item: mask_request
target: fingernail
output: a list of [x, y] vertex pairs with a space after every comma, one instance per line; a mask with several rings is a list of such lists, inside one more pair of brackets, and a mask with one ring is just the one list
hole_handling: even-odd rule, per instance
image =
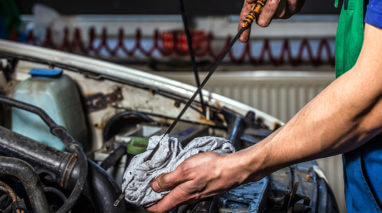
[[152, 187], [154, 191], [159, 192], [160, 188], [160, 187], [157, 181], [155, 181], [152, 183]]

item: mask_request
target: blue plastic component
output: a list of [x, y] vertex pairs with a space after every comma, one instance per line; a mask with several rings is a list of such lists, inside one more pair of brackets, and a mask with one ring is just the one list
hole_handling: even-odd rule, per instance
[[31, 75], [34, 77], [57, 77], [61, 76], [63, 72], [62, 69], [56, 69], [38, 68], [32, 68], [29, 73]]
[[262, 209], [267, 197], [266, 193], [269, 186], [269, 181], [268, 176], [256, 182], [249, 182], [217, 196], [218, 206], [225, 209], [229, 209], [229, 212], [236, 212], [235, 209], [246, 209], [246, 212], [254, 213], [261, 212], [261, 208]]

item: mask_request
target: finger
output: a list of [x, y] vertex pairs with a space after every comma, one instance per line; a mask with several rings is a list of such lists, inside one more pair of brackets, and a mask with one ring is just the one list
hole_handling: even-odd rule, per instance
[[288, 18], [292, 15], [290, 11], [291, 8], [290, 4], [288, 4], [287, 0], [281, 0], [277, 10], [275, 14], [274, 13], [274, 18], [280, 18], [285, 19], [283, 18]]
[[177, 186], [178, 185], [187, 181], [188, 181], [186, 174], [185, 176], [182, 167], [183, 166], [178, 166], [174, 171], [166, 174], [163, 174], [155, 179], [152, 183], [151, 185], [153, 190], [157, 192], [161, 192], [170, 190]]
[[171, 192], [164, 197], [156, 204], [148, 208], [147, 210], [154, 212], [166, 212], [172, 209], [181, 204], [191, 200], [197, 200], [199, 197], [197, 193], [193, 193], [186, 190], [188, 189], [192, 189], [194, 184], [191, 180], [187, 182], [182, 184], [173, 189]]
[[277, 11], [280, 3], [280, 0], [268, 0], [266, 4], [263, 8], [260, 14], [256, 20], [257, 24], [262, 27], [267, 27], [270, 23], [272, 19]]
[[304, 4], [305, 0], [298, 0], [300, 1], [292, 0], [287, 0], [285, 1], [286, 7], [284, 7], [289, 9], [284, 13], [286, 14], [279, 18], [288, 18], [294, 14], [299, 12], [302, 8]]
[[[248, 14], [252, 8], [254, 4], [254, 1], [249, 1], [245, 0], [240, 14], [238, 30], [240, 30], [242, 27], [243, 22], [246, 18]], [[242, 42], [247, 42], [249, 38], [250, 34], [250, 26], [249, 28], [245, 30], [242, 34], [239, 39]]]

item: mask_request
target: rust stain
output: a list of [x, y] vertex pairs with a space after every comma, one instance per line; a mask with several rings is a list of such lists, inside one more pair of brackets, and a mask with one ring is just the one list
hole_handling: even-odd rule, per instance
[[207, 119], [204, 115], [200, 114], [199, 120], [203, 123], [209, 125], [214, 125], [214, 122], [210, 120]]
[[104, 120], [100, 123], [94, 123], [93, 125], [95, 128], [102, 129], [104, 128], [108, 120], [109, 119], [106, 119]]
[[123, 95], [122, 90], [120, 87], [116, 87], [113, 92], [107, 94], [101, 93], [97, 93], [85, 95], [85, 104], [88, 112], [93, 112], [105, 109], [111, 105], [118, 102], [122, 101], [124, 99]]
[[151, 88], [148, 89], [151, 95], [155, 96], [156, 95], [156, 91]]
[[179, 108], [181, 104], [181, 102], [177, 100], [174, 102], [174, 106], [177, 108]]

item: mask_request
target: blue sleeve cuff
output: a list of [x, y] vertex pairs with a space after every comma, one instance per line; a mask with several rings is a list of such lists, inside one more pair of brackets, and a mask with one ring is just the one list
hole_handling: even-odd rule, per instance
[[375, 9], [368, 6], [367, 9], [365, 17], [365, 22], [376, 27], [381, 28], [382, 28], [382, 12], [380, 11], [375, 10]]

